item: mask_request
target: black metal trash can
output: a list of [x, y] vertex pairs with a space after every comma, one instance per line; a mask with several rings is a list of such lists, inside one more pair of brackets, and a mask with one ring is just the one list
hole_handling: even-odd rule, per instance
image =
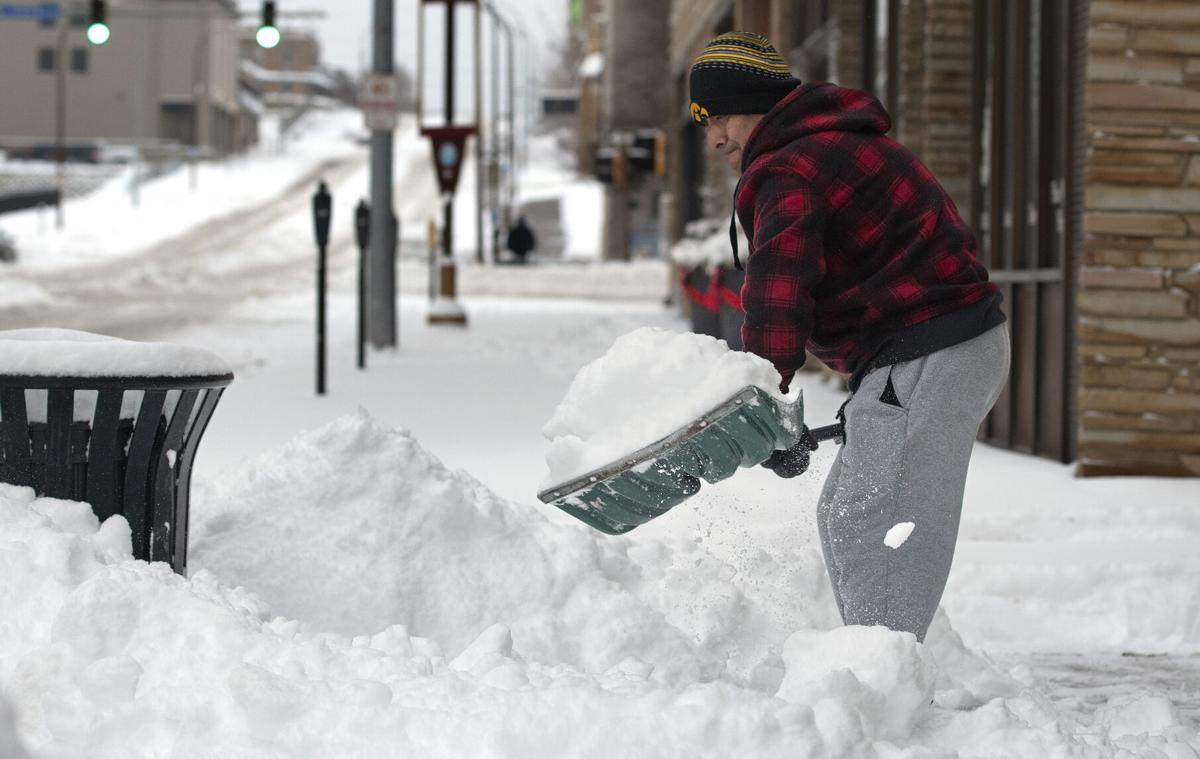
[[186, 575], [189, 490], [192, 467], [198, 444], [224, 390], [233, 380], [232, 372], [195, 376], [51, 376], [0, 374], [0, 482], [32, 487], [38, 495], [89, 502], [100, 521], [119, 513], [130, 523], [135, 558], [168, 562], [177, 574]]
[[691, 323], [691, 332], [716, 337], [721, 337], [721, 329], [718, 304], [713, 297], [712, 285], [714, 284], [713, 276], [705, 267], [697, 266], [683, 271], [681, 285], [685, 295]]
[[718, 270], [720, 301], [718, 316], [720, 327], [718, 336], [725, 340], [731, 349], [740, 351], [744, 349], [741, 333], [741, 329], [744, 321], [744, 312], [741, 306], [740, 293], [745, 276], [744, 271], [722, 265]]

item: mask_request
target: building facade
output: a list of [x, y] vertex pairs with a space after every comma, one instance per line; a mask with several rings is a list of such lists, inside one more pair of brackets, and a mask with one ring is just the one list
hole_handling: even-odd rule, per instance
[[[20, 108], [0, 108], [0, 144], [12, 146], [54, 140], [58, 118], [63, 117], [67, 143], [95, 141], [137, 144], [151, 151], [155, 145], [173, 144], [199, 147], [209, 154], [219, 155], [241, 149], [240, 137], [253, 132], [244, 125], [238, 79], [238, 11], [233, 0], [150, 0], [135, 6], [110, 3], [107, 14], [112, 38], [102, 46], [89, 45], [85, 36], [88, 16], [74, 11], [61, 15], [56, 23], [10, 19], [0, 24], [0, 89], [9, 103], [22, 103]], [[60, 61], [65, 67], [62, 78], [57, 74]]]
[[729, 217], [735, 176], [722, 163], [705, 157], [702, 132], [690, 118], [687, 85], [689, 62], [714, 35], [735, 29], [761, 33], [771, 39], [803, 81], [826, 80], [875, 93], [893, 116], [893, 133], [930, 167], [976, 231], [981, 258], [1004, 293], [1014, 352], [1009, 386], [981, 431], [981, 437], [999, 446], [1076, 464], [1077, 473], [1200, 476], [1200, 4], [1170, 0], [678, 0], [669, 5], [669, 59], [664, 84], [672, 99], [662, 128], [669, 137], [670, 235], [678, 239], [691, 221]]

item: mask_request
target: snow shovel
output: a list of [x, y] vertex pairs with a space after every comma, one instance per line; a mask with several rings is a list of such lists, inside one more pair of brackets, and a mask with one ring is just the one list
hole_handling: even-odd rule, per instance
[[[732, 476], [739, 467], [752, 467], [764, 462], [775, 450], [789, 448], [798, 442], [803, 426], [803, 395], [791, 404], [781, 403], [756, 386], [747, 386], [707, 413], [664, 438], [614, 462], [539, 493], [539, 500], [553, 505], [598, 530], [611, 535], [620, 535], [661, 515], [699, 491], [702, 480], [714, 483]], [[843, 438], [843, 425], [836, 424], [809, 430], [817, 441]]]

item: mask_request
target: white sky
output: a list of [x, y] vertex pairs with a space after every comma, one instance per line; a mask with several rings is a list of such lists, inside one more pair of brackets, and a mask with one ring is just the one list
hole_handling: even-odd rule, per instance
[[[315, 29], [322, 43], [324, 57], [327, 62], [355, 73], [370, 65], [372, 46], [372, 24], [374, 0], [276, 0], [278, 19], [280, 27], [299, 26]], [[568, 0], [494, 0], [495, 4], [510, 18], [525, 29], [540, 50], [546, 50], [566, 36]], [[415, 73], [417, 16], [417, 0], [395, 0], [396, 59], [398, 63]], [[325, 18], [318, 20], [289, 21], [286, 14], [291, 10], [308, 10], [325, 11]], [[238, 0], [242, 11], [255, 12], [262, 4], [256, 0]], [[461, 18], [465, 18], [469, 11], [460, 10]]]

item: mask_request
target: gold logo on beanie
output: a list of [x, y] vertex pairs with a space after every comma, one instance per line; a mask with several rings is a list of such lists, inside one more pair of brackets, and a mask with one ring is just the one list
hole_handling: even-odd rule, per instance
[[695, 122], [702, 124], [706, 124], [710, 114], [708, 110], [694, 101], [691, 105], [691, 113]]

